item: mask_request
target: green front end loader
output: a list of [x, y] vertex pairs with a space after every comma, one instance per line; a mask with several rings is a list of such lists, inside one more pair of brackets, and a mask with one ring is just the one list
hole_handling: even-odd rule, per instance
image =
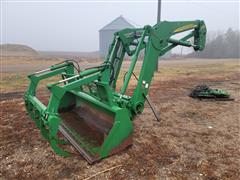
[[[106, 58], [103, 63], [98, 66], [80, 70], [77, 63], [73, 60], [68, 60], [61, 63], [50, 66], [49, 68], [29, 75], [30, 84], [27, 91], [24, 96], [25, 103], [28, 114], [40, 130], [42, 135], [50, 144], [52, 148], [58, 155], [65, 156], [70, 156], [69, 152], [63, 149], [61, 144], [68, 142], [73, 145], [80, 154], [90, 163], [119, 152], [132, 144], [133, 128], [133, 120], [136, 115], [143, 112], [145, 100], [148, 102], [148, 93], [158, 58], [178, 45], [182, 46], [191, 47], [196, 51], [204, 49], [206, 36], [206, 27], [203, 21], [197, 20], [196, 21], [170, 22], [164, 21], [153, 26], [146, 26], [142, 28], [124, 29], [115, 33]], [[61, 75], [61, 80], [46, 86], [50, 93], [50, 99], [46, 105], [36, 96], [36, 90], [41, 80]], [[134, 71], [135, 66], [141, 52], [145, 53], [137, 80], [137, 84], [131, 96], [126, 94], [131, 76], [135, 76]], [[123, 85], [119, 91], [116, 90], [117, 82], [124, 58], [126, 54], [131, 58], [131, 63], [125, 76]], [[176, 34], [183, 34], [181, 38], [174, 38]], [[60, 133], [66, 138], [61, 139]], [[193, 41], [188, 40], [193, 39]]]

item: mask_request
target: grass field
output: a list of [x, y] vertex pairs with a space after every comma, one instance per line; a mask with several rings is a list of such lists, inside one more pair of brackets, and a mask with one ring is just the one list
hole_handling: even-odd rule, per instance
[[[11, 178], [20, 179], [30, 178], [34, 179], [41, 178], [56, 179], [60, 178], [73, 179], [83, 179], [110, 168], [115, 168], [97, 175], [93, 179], [231, 179], [235, 180], [240, 177], [240, 95], [240, 66], [239, 59], [221, 59], [207, 60], [197, 59], [167, 60], [159, 62], [159, 71], [155, 75], [150, 90], [150, 96], [161, 115], [161, 123], [157, 122], [147, 104], [143, 114], [134, 119], [134, 135], [133, 146], [118, 154], [103, 160], [97, 164], [89, 165], [84, 159], [77, 155], [67, 158], [60, 157], [53, 153], [49, 145], [41, 136], [39, 131], [31, 120], [26, 114], [22, 97], [28, 85], [27, 74], [45, 68], [54, 63], [61, 61], [63, 59], [41, 60], [33, 60], [29, 58], [23, 58], [10, 57], [2, 60], [0, 109], [1, 107], [0, 132], [2, 132], [0, 147], [0, 177], [7, 179]], [[195, 86], [204, 83], [213, 88], [220, 88], [228, 91], [235, 100], [231, 101], [200, 101], [189, 97], [190, 90]], [[79, 63], [81, 67], [96, 65], [96, 62], [88, 64], [86, 60]], [[125, 62], [120, 77], [126, 72], [129, 62]], [[135, 82], [133, 78], [128, 93], [133, 92]], [[123, 80], [119, 80], [118, 90], [121, 86]], [[135, 73], [139, 74], [140, 62]], [[45, 88], [43, 83], [40, 89]]]

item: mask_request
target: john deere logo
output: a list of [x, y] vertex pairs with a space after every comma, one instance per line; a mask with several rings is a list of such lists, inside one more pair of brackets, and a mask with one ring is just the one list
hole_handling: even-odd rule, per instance
[[194, 24], [190, 24], [188, 25], [187, 25], [180, 27], [176, 29], [175, 29], [174, 33], [176, 33], [184, 31], [195, 28], [196, 27], [198, 26]]

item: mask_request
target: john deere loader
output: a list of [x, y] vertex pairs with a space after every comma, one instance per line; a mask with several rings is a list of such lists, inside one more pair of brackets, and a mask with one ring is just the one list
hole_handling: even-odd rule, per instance
[[[119, 152], [132, 144], [133, 128], [133, 121], [135, 116], [143, 112], [145, 100], [148, 102], [148, 93], [154, 73], [156, 61], [167, 52], [179, 45], [181, 46], [192, 47], [196, 51], [200, 51], [204, 49], [206, 36], [206, 27], [203, 21], [197, 20], [195, 21], [186, 21], [172, 22], [164, 21], [152, 26], [147, 25], [141, 28], [124, 29], [115, 33], [106, 58], [103, 63], [97, 66], [81, 70], [75, 62], [70, 60], [57, 64], [53, 65], [46, 69], [29, 75], [30, 84], [24, 97], [27, 112], [36, 125], [40, 130], [42, 135], [49, 143], [55, 153], [62, 156], [69, 156], [70, 153], [58, 146], [67, 141], [70, 144], [90, 163], [94, 162], [101, 159]], [[46, 85], [51, 95], [47, 106], [36, 97], [36, 90], [40, 81], [58, 75], [62, 76], [60, 81]], [[133, 74], [135, 77], [134, 70], [136, 63], [139, 58], [140, 52], [144, 52], [144, 56], [137, 81], [137, 84], [131, 96], [126, 94], [130, 79]], [[119, 91], [116, 90], [116, 84], [123, 61], [126, 54], [131, 58], [131, 63], [125, 76], [123, 85]], [[178, 38], [177, 34], [182, 34], [181, 38]], [[58, 137], [66, 137], [61, 139]]]

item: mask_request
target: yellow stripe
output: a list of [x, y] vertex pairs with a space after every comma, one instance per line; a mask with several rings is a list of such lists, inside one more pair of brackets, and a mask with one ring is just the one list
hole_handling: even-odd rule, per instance
[[175, 29], [174, 33], [185, 31], [191, 29], [195, 28], [196, 27], [198, 26], [194, 24], [189, 24], [184, 26], [183, 26], [176, 29]]

